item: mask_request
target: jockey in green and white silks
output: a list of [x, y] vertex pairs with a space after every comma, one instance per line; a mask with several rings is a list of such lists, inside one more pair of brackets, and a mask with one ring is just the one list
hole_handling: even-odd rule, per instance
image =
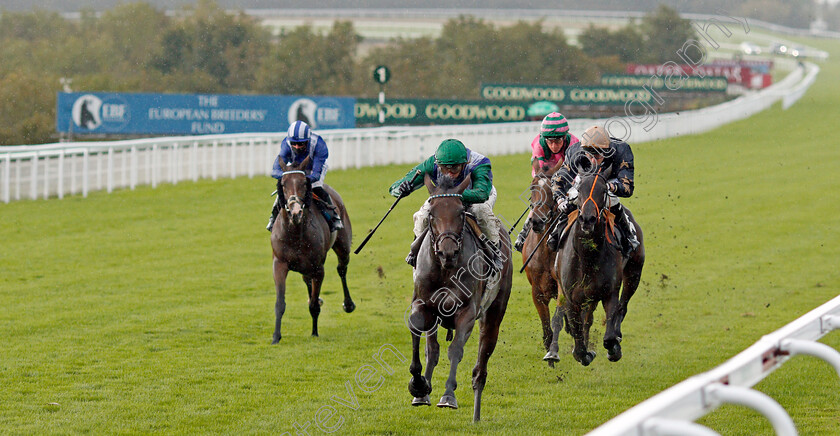
[[[413, 168], [402, 178], [392, 184], [388, 192], [395, 197], [404, 197], [424, 185], [423, 180], [427, 173], [436, 185], [441, 177], [447, 176], [453, 179], [456, 185], [462, 182], [468, 174], [471, 178], [471, 183], [462, 195], [462, 200], [467, 207], [467, 211], [474, 215], [480, 229], [493, 245], [494, 250], [498, 255], [499, 239], [499, 222], [493, 214], [493, 208], [496, 198], [496, 191], [492, 184], [491, 162], [488, 158], [465, 147], [461, 141], [454, 139], [446, 139], [438, 147], [435, 154]], [[428, 227], [430, 205], [428, 201], [414, 214], [414, 233], [416, 238], [420, 238]], [[416, 259], [416, 252], [421, 244], [414, 244], [406, 261], [413, 266]], [[421, 175], [415, 177], [419, 170]]]

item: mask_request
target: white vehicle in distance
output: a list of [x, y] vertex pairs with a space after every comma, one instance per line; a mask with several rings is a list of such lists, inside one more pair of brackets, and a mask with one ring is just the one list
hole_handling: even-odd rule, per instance
[[781, 43], [775, 43], [771, 44], [770, 49], [771, 53], [781, 55], [786, 55], [788, 51], [788, 47], [785, 45]]

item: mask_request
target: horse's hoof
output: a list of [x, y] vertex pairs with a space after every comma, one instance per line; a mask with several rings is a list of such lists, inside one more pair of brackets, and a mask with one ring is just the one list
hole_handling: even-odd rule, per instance
[[409, 384], [409, 392], [413, 397], [418, 398], [422, 398], [427, 396], [431, 393], [432, 389], [431, 385], [425, 378], [421, 376], [422, 377], [411, 377]]
[[620, 360], [622, 356], [622, 354], [621, 347], [617, 344], [615, 344], [613, 348], [608, 349], [608, 360], [612, 362], [616, 362]]
[[429, 406], [431, 405], [430, 398], [427, 394], [426, 396], [419, 398], [417, 397], [413, 398], [411, 405], [414, 406]]
[[555, 366], [555, 362], [553, 361], [547, 361], [548, 365], [550, 368], [554, 368]]
[[441, 408], [445, 408], [458, 409], [456, 398], [452, 395], [443, 395], [437, 405], [437, 407]]
[[594, 359], [596, 355], [597, 354], [593, 351], [588, 351], [582, 358], [580, 362], [583, 366], [588, 366]]
[[278, 344], [280, 341], [281, 337], [276, 337], [275, 339], [274, 337], [271, 343], [273, 345]]
[[346, 313], [351, 313], [355, 310], [356, 306], [354, 303], [355, 302], [350, 301], [349, 304], [345, 303], [342, 305], [343, 309]]
[[552, 362], [556, 362], [560, 360], [559, 356], [557, 352], [549, 351], [543, 358], [544, 361]]

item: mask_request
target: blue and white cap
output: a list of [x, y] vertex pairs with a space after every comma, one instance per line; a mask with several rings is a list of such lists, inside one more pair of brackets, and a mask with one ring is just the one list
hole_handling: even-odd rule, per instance
[[311, 129], [305, 122], [301, 121], [296, 121], [290, 125], [287, 136], [290, 142], [305, 142], [310, 140], [311, 134]]

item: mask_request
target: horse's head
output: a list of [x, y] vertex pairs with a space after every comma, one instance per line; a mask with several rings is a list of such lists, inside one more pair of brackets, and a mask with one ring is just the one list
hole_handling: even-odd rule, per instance
[[606, 179], [599, 172], [594, 174], [584, 175], [581, 180], [577, 202], [580, 213], [578, 219], [580, 223], [581, 229], [587, 235], [592, 233], [598, 223], [605, 218], [605, 211], [608, 193]]
[[281, 162], [281, 167], [284, 172], [281, 178], [281, 183], [284, 197], [286, 200], [284, 207], [290, 217], [292, 224], [299, 225], [302, 221], [305, 209], [309, 204], [311, 196], [311, 183], [302, 169], [306, 167], [310, 158], [307, 156], [301, 164], [292, 166], [287, 166]]
[[429, 202], [430, 206], [429, 219], [429, 225], [433, 243], [433, 249], [443, 268], [448, 269], [454, 267], [460, 255], [463, 230], [465, 225], [465, 215], [466, 209], [462, 200], [462, 194], [470, 184], [469, 176], [459, 185], [455, 186], [453, 180], [447, 177], [443, 177], [439, 185], [435, 187], [427, 174], [424, 181], [430, 193]]
[[553, 196], [551, 188], [551, 177], [561, 166], [563, 162], [560, 162], [552, 168], [544, 167], [539, 168], [531, 182], [529, 204], [532, 211], [531, 218], [531, 222], [532, 230], [537, 233], [541, 233], [544, 229], [545, 225], [550, 219], [554, 212], [553, 204], [554, 206]]

